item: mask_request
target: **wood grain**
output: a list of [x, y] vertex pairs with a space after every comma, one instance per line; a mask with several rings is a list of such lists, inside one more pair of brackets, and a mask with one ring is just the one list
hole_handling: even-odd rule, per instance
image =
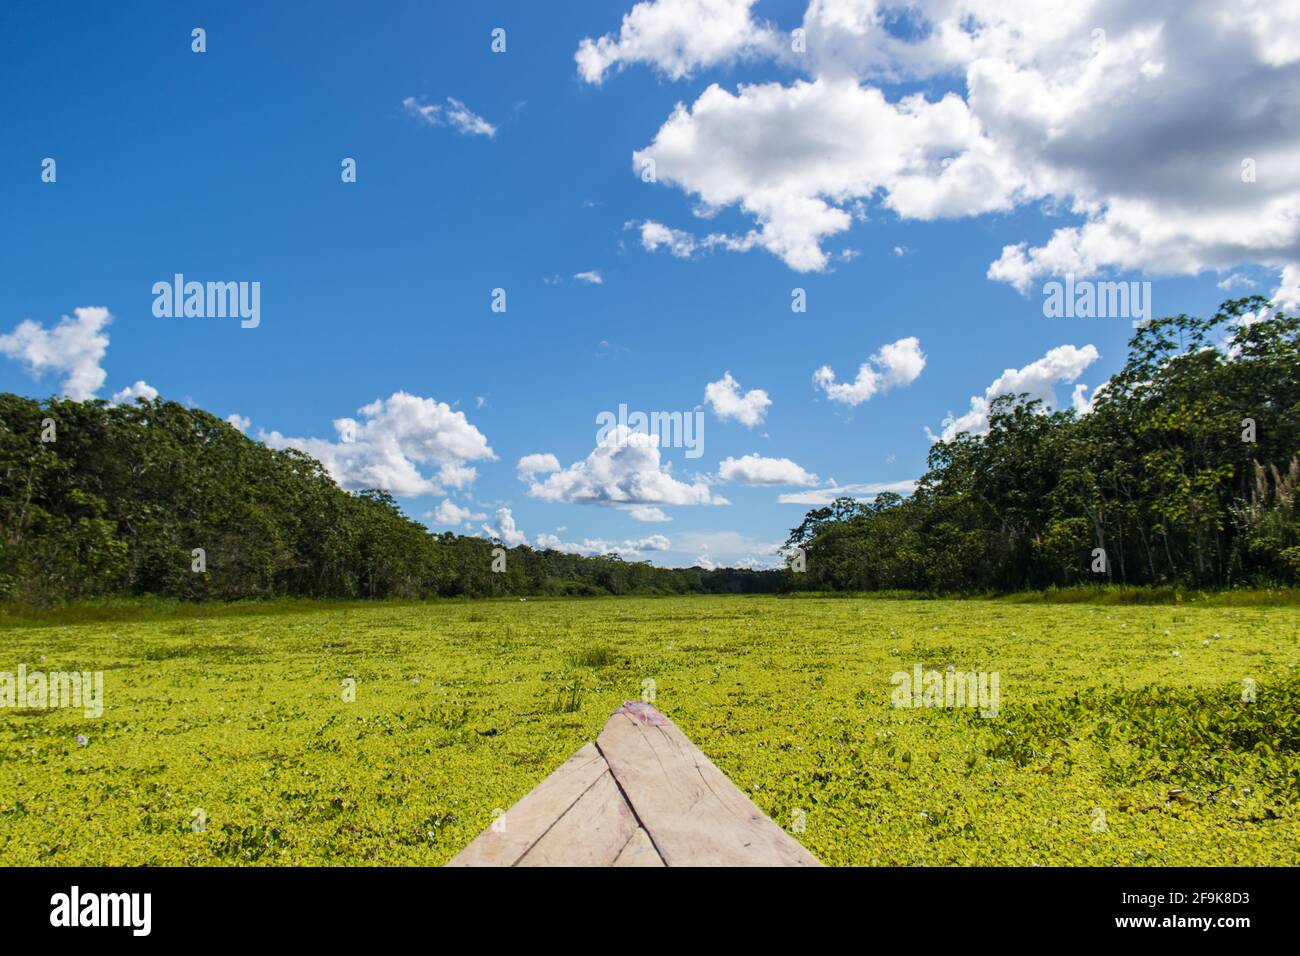
[[640, 827], [608, 770], [569, 808], [523, 856], [516, 866], [567, 866], [604, 867], [612, 865]]
[[613, 867], [664, 867], [665, 865], [645, 830], [639, 826], [613, 863]]
[[503, 826], [498, 829], [489, 826], [446, 865], [451, 866], [513, 866], [569, 808], [573, 806], [601, 776], [608, 773], [608, 767], [594, 745], [588, 743], [564, 764], [506, 812]]
[[628, 800], [667, 866], [820, 866], [820, 862], [778, 826], [747, 798], [671, 721], [653, 722], [620, 711], [612, 716], [595, 742]]

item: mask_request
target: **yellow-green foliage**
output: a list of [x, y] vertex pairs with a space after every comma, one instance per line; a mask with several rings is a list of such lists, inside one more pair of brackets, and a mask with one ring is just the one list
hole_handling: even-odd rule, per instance
[[[596, 733], [612, 710], [653, 681], [658, 705], [762, 808], [828, 864], [948, 865], [1177, 864], [1300, 864], [1299, 656], [1294, 608], [1058, 605], [960, 601], [692, 597], [671, 599], [305, 606], [273, 613], [0, 628], [0, 670], [104, 670], [106, 707], [100, 720], [67, 710], [0, 710], [0, 864], [441, 864]], [[966, 710], [892, 708], [890, 676], [916, 665], [1000, 674], [1000, 711], [994, 720]], [[1256, 703], [1240, 701], [1246, 678], [1256, 681]], [[346, 679], [356, 681], [355, 703], [343, 700]]]

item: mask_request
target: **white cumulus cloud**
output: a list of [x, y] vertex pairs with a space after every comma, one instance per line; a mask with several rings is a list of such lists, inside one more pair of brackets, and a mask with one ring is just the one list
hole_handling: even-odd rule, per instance
[[771, 29], [751, 18], [751, 8], [757, 0], [655, 0], [637, 3], [623, 18], [618, 35], [607, 34], [596, 39], [584, 38], [575, 55], [579, 73], [586, 82], [600, 84], [610, 69], [637, 62], [652, 64], [672, 79], [679, 79], [700, 68], [773, 48], [775, 40]]
[[[1073, 383], [1099, 356], [1098, 350], [1092, 345], [1077, 347], [1073, 345], [1063, 345], [1052, 349], [1041, 358], [1019, 369], [1008, 368], [986, 389], [984, 395], [971, 397], [969, 411], [959, 416], [949, 416], [943, 422], [943, 430], [937, 437], [927, 429], [930, 439], [948, 441], [964, 431], [978, 435], [988, 431], [991, 402], [1001, 395], [1027, 393], [1031, 399], [1040, 399], [1048, 409], [1057, 407], [1054, 385], [1061, 383]], [[1084, 411], [1090, 410], [1090, 403], [1084, 399], [1084, 392], [1077, 388], [1072, 392], [1072, 402], [1077, 410]]]
[[449, 499], [443, 499], [434, 510], [425, 514], [424, 518], [437, 525], [451, 527], [486, 519], [487, 514], [475, 512], [471, 509], [458, 505]]
[[137, 380], [136, 382], [114, 393], [110, 399], [110, 405], [116, 405], [133, 403], [136, 399], [141, 398], [151, 401], [157, 398], [159, 394], [157, 390], [142, 380]]
[[[334, 420], [338, 440], [284, 436], [277, 431], [259, 434], [259, 438], [271, 448], [295, 447], [318, 459], [341, 486], [348, 489], [379, 488], [400, 496], [441, 495], [444, 484], [459, 488], [473, 480], [474, 470], [466, 462], [497, 459], [485, 436], [460, 412], [441, 402], [400, 391], [362, 407], [358, 412], [362, 419], [343, 418]], [[424, 475], [421, 466], [439, 466], [438, 480]]]
[[560, 470], [561, 466], [557, 457], [550, 453], [537, 453], [523, 456], [519, 460], [516, 467], [518, 477], [522, 480], [527, 480], [538, 474], [556, 472]]
[[[1281, 271], [1300, 266], [1300, 121], [1294, 92], [1300, 85], [1300, 5], [1291, 0], [1147, 0], [1141, 4], [1114, 0], [913, 0], [905, 4], [872, 0], [811, 0], [804, 13], [807, 53], [791, 56], [787, 36], [775, 43], [744, 2], [718, 5], [728, 15], [702, 19], [697, 43], [684, 23], [690, 5], [674, 0], [638, 4], [619, 35], [585, 42], [578, 54], [584, 77], [596, 82], [613, 66], [645, 61], [673, 78], [747, 54], [765, 53], [806, 75], [786, 82], [707, 86], [693, 101], [679, 104], [632, 163], [637, 174], [653, 159], [657, 179], [691, 195], [703, 215], [731, 206], [754, 220], [754, 231], [730, 239], [733, 249], [764, 247], [796, 271], [823, 270], [832, 262], [825, 243], [849, 229], [860, 207], [876, 204], [906, 220], [969, 217], [1041, 203], [1072, 217], [1040, 244], [1012, 241], [989, 266], [987, 276], [1027, 293], [1042, 276], [1139, 270], [1153, 275], [1188, 275], [1253, 263]], [[702, 246], [688, 231], [658, 224], [642, 231], [643, 244], [687, 257]], [[950, 87], [941, 93], [884, 93], [886, 85]]]
[[106, 373], [101, 365], [110, 341], [105, 329], [113, 318], [105, 307], [79, 307], [74, 309], [74, 319], [64, 315], [57, 324], [48, 329], [33, 320], [23, 320], [11, 333], [0, 335], [0, 354], [24, 363], [33, 375], [39, 377], [49, 374], [61, 376], [61, 394], [72, 400], [83, 401], [94, 397], [105, 381]]
[[740, 458], [726, 457], [719, 465], [719, 476], [722, 480], [751, 485], [812, 485], [818, 482], [817, 476], [807, 471], [790, 459], [765, 457], [753, 453]]
[[615, 542], [602, 539], [585, 538], [580, 542], [565, 542], [555, 534], [541, 533], [536, 536], [535, 545], [538, 549], [558, 551], [589, 556], [616, 553], [625, 558], [640, 559], [646, 551], [654, 552], [670, 550], [671, 543], [669, 538], [663, 535], [652, 535], [639, 539], [626, 539], [620, 542]]
[[482, 530], [492, 539], [501, 541], [506, 547], [512, 548], [527, 543], [527, 537], [517, 526], [510, 508], [503, 507], [496, 510], [494, 522], [481, 524]]
[[704, 479], [689, 483], [675, 479], [661, 462], [657, 436], [636, 432], [620, 425], [612, 429], [601, 444], [585, 459], [548, 475], [543, 481], [531, 480], [528, 492], [531, 496], [550, 501], [610, 506], [727, 504], [726, 499], [714, 495]]
[[826, 364], [815, 372], [813, 378], [815, 386], [823, 390], [829, 399], [852, 406], [859, 405], [881, 392], [893, 387], [909, 385], [918, 378], [925, 366], [926, 360], [916, 337], [907, 337], [882, 347], [859, 367], [856, 377], [852, 382], [837, 382], [835, 372]]
[[705, 393], [705, 401], [720, 420], [734, 420], [750, 428], [762, 422], [771, 401], [766, 392], [760, 389], [752, 389], [745, 393], [728, 370], [720, 380], [706, 384]]

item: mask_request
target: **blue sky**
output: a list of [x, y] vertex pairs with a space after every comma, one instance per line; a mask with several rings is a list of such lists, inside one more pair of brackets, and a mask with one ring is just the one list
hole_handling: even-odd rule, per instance
[[[102, 399], [142, 380], [163, 397], [249, 420], [245, 433], [275, 444], [335, 443], [340, 481], [390, 472], [394, 454], [412, 471], [391, 485], [409, 515], [444, 530], [431, 515], [446, 500], [474, 516], [453, 526], [466, 534], [506, 528], [591, 551], [605, 544], [659, 565], [764, 563], [813, 501], [855, 484], [857, 495], [919, 477], [934, 434], [1009, 369], [1025, 369], [1068, 344], [1076, 366], [1039, 383], [1067, 407], [1076, 384], [1094, 388], [1123, 364], [1129, 318], [1046, 319], [1040, 287], [1061, 255], [1019, 264], [1021, 283], [988, 275], [1008, 246], [1050, 250], [1053, 235], [1093, 223], [1106, 234], [1081, 248], [1080, 274], [1151, 281], [1154, 314], [1207, 313], [1229, 295], [1285, 286], [1297, 239], [1260, 238], [1246, 228], [1225, 245], [1162, 236], [1131, 248], [1115, 237], [1152, 228], [1129, 216], [1135, 201], [1174, 202], [1142, 181], [1149, 160], [1027, 152], [970, 91], [976, 72], [947, 49], [912, 63], [920, 32], [873, 17], [878, 41], [847, 55], [799, 3], [693, 0], [740, 18], [738, 29], [689, 16], [689, 36], [674, 39], [671, 1], [628, 30], [630, 3], [314, 4], [308, 12], [270, 3], [7, 5], [0, 14], [0, 205], [0, 337], [0, 390], [42, 397], [61, 391], [76, 361], [103, 368]], [[822, 158], [815, 141], [802, 156], [765, 146], [835, 133], [839, 115], [812, 111], [827, 79], [850, 72], [842, 103], [876, 89], [893, 112], [907, 95], [981, 111], [988, 143], [939, 115], [906, 144], [888, 125], [846, 117], [845, 136], [862, 135], [827, 163], [878, 155], [893, 172], [825, 172], [831, 187], [800, 185]], [[702, 457], [665, 447], [648, 482], [646, 460], [596, 462], [596, 414], [619, 408], [705, 413]], [[1194, 95], [1191, 59], [1173, 46], [1131, 55], [1143, 35], [1121, 15], [1108, 12], [1116, 77], [1133, 64], [1135, 117], [1149, 96], [1171, 114]], [[227, 318], [156, 318], [152, 286], [178, 273], [197, 281], [259, 281], [262, 313], [256, 329]], [[878, 361], [869, 398], [817, 386], [813, 374], [828, 365], [841, 385], [883, 347], [911, 338], [925, 359], [919, 374]], [[984, 147], [1015, 159], [987, 163], [1008, 194], [982, 209], [984, 186], [948, 191], [938, 153], [979, 155]], [[705, 402], [705, 387], [730, 372], [744, 395], [760, 388], [770, 400], [752, 425]], [[88, 307], [107, 308], [102, 355], [47, 355], [79, 347], [74, 334], [53, 336], [61, 318]], [[852, 224], [808, 236], [784, 202], [804, 190], [847, 212]], [[727, 156], [655, 139], [679, 103], [703, 142], [720, 135]], [[1181, 214], [1240, 184], [1231, 151], [1201, 196], [1188, 181]], [[771, 112], [749, 113], [740, 84], [768, 84], [785, 132], [758, 137]], [[648, 248], [646, 222], [695, 237], [692, 255]], [[736, 467], [749, 454], [796, 463], [803, 483], [746, 483], [789, 468]], [[584, 75], [574, 57], [583, 39], [610, 37], [602, 75]], [[711, 117], [736, 109], [733, 126], [708, 130], [699, 101], [714, 83], [729, 97]], [[1120, 136], [1135, 119], [1118, 108], [1077, 118]], [[1296, 184], [1265, 180], [1262, 159], [1259, 195], [1290, 209]], [[773, 51], [803, 24], [813, 65]], [[1294, 74], [1292, 53], [1260, 47], [1259, 70]], [[335, 419], [359, 422], [364, 449], [339, 448]], [[1238, 148], [1272, 156], [1294, 145], [1288, 120], [1275, 140]], [[518, 459], [551, 454], [557, 467], [521, 481]], [[658, 182], [644, 182], [632, 158], [639, 149], [658, 158]], [[1082, 68], [1054, 79], [1100, 94]], [[798, 238], [797, 247], [752, 238], [765, 227]], [[461, 128], [453, 100], [490, 127]], [[929, 156], [905, 177], [892, 156]], [[738, 249], [702, 248], [705, 235], [726, 235]], [[410, 473], [447, 494], [411, 494]], [[807, 312], [791, 312], [792, 288], [806, 289]], [[357, 182], [340, 181], [343, 158], [356, 159]], [[192, 28], [206, 29], [206, 53], [191, 51]], [[712, 30], [721, 52], [690, 52]], [[56, 182], [41, 181], [43, 158], [56, 159]], [[507, 312], [490, 310], [495, 288], [506, 290]], [[506, 30], [506, 53], [491, 52], [496, 27]], [[1125, 192], [1123, 161], [1134, 162], [1134, 192]], [[1185, 146], [1202, 155], [1213, 128]], [[1263, 44], [1268, 23], [1239, 41]], [[430, 402], [395, 405], [401, 392]], [[729, 504], [675, 503], [690, 496]]]

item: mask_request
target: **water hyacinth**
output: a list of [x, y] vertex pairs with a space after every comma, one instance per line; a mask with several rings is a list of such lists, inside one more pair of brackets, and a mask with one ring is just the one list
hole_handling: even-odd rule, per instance
[[[640, 699], [646, 678], [655, 681], [657, 705], [774, 820], [786, 820], [793, 807], [816, 807], [819, 823], [795, 836], [830, 865], [1124, 865], [1139, 848], [1157, 865], [1300, 865], [1300, 844], [1282, 836], [1300, 810], [1286, 728], [1300, 707], [1292, 607], [1234, 609], [1234, 655], [1157, 655], [1169, 607], [1006, 604], [965, 600], [791, 600], [760, 595], [569, 602], [315, 605], [227, 617], [217, 610], [192, 632], [173, 619], [143, 619], [111, 646], [92, 622], [60, 637], [58, 654], [92, 667], [114, 664], [133, 680], [115, 702], [111, 741], [91, 755], [82, 717], [59, 712], [37, 717], [0, 712], [0, 749], [20, 750], [40, 767], [44, 810], [8, 832], [5, 862], [34, 863], [97, 806], [94, 835], [60, 847], [56, 864], [440, 865], [492, 822], [491, 809], [527, 792], [576, 752], [623, 701]], [[917, 664], [941, 671], [949, 661], [957, 672], [1000, 672], [1000, 704], [996, 717], [945, 706], [895, 709], [889, 675]], [[49, 641], [47, 628], [14, 626], [4, 635], [13, 658], [33, 660]], [[1179, 608], [1184, 633], [1204, 635], [1225, 618], [1221, 607]], [[201, 843], [188, 823], [199, 792], [204, 806], [228, 808]], [[1113, 807], [1112, 827], [1123, 839], [1097, 837], [1078, 807]], [[0, 810], [13, 805], [21, 771], [16, 761], [0, 761]], [[369, 691], [346, 703], [337, 681], [360, 672]], [[1241, 706], [1242, 660], [1258, 685], [1257, 703]], [[150, 811], [141, 814], [138, 768], [150, 769]], [[1148, 813], [1176, 788], [1188, 798]], [[254, 812], [251, 801], [264, 784], [271, 799]], [[187, 820], [182, 835], [162, 821]], [[159, 733], [181, 721], [184, 733]]]

